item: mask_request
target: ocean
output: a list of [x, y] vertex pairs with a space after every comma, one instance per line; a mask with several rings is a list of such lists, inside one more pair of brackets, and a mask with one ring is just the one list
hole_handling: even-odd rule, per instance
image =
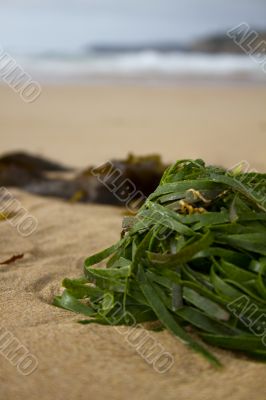
[[[227, 30], [243, 21], [262, 30], [266, 30], [266, 6], [264, 0], [225, 2], [221, 0], [200, 0], [107, 0], [48, 0], [44, 2], [33, 0], [9, 0], [8, 3], [0, 0], [0, 47], [10, 54], [25, 71], [41, 82], [57, 83], [66, 82], [99, 82], [109, 80], [121, 81], [136, 80], [143, 83], [195, 81], [194, 80], [250, 82], [266, 83], [266, 76], [261, 67], [248, 56], [242, 53], [216, 54], [193, 51], [186, 52], [181, 48], [202, 38], [206, 39], [218, 33], [225, 35]], [[117, 51], [112, 51], [112, 45], [124, 45]], [[107, 44], [104, 49], [95, 49], [95, 45]], [[176, 48], [168, 49], [168, 43], [176, 43]]]
[[258, 64], [248, 56], [244, 55], [221, 54], [213, 55], [201, 53], [174, 52], [170, 53], [143, 50], [134, 52], [123, 51], [118, 54], [113, 54], [109, 52], [93, 52], [53, 53], [13, 55], [16, 60], [34, 79], [44, 83], [87, 83], [112, 81], [119, 82], [133, 81], [143, 83], [176, 83], [201, 81], [220, 82], [228, 81], [237, 83], [246, 82], [262, 84], [266, 84], [266, 74]]

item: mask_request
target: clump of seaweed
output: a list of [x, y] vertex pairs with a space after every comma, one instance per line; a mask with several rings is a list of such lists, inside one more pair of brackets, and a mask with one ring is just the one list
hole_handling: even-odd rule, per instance
[[80, 202], [106, 204], [121, 206], [125, 206], [125, 202], [111, 191], [107, 184], [112, 185], [113, 173], [119, 170], [119, 177], [116, 176], [116, 187], [121, 187], [129, 181], [136, 189], [136, 193], [142, 193], [142, 195], [147, 196], [155, 190], [167, 166], [162, 161], [159, 155], [136, 156], [130, 153], [126, 159], [118, 159], [112, 160], [104, 164], [99, 167], [91, 166], [80, 172], [45, 158], [21, 152], [16, 152], [3, 155], [0, 159], [0, 186], [11, 187], [18, 187], [31, 193], [39, 195], [55, 197], [69, 201], [73, 203]]
[[[53, 300], [55, 305], [90, 317], [80, 322], [113, 325], [139, 323], [149, 321], [160, 321], [162, 326], [191, 348], [204, 356], [214, 365], [220, 365], [219, 361], [204, 345], [202, 341], [214, 346], [241, 352], [266, 361], [266, 207], [266, 186], [264, 174], [243, 173], [205, 165], [202, 160], [181, 160], [166, 170], [157, 189], [152, 193], [124, 231], [122, 238], [113, 246], [86, 259], [83, 278], [63, 281], [64, 293]], [[107, 258], [106, 268], [94, 267]], [[193, 328], [194, 334], [190, 334], [189, 326]]]
[[[80, 198], [83, 201], [121, 206], [126, 206], [125, 201], [117, 195], [111, 189], [112, 187], [121, 188], [126, 190], [127, 182], [134, 186], [136, 194], [139, 193], [139, 198], [150, 195], [158, 185], [163, 174], [168, 165], [164, 164], [159, 155], [152, 155], [138, 156], [130, 154], [124, 159], [118, 159], [112, 160], [98, 167], [90, 167], [86, 169], [78, 176], [76, 180], [80, 185], [82, 194]], [[139, 199], [135, 197], [136, 202]]]

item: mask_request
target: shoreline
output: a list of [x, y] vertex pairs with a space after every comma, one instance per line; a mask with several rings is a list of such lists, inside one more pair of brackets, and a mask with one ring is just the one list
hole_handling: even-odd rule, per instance
[[[158, 87], [175, 88], [180, 88], [217, 87], [231, 88], [244, 87], [261, 87], [266, 88], [266, 79], [249, 78], [238, 76], [240, 77], [218, 76], [220, 77], [210, 76], [205, 77], [193, 75], [165, 76], [150, 75], [134, 76], [117, 76], [113, 75], [107, 76], [96, 75], [75, 77], [65, 77], [55, 76], [54, 78], [42, 76], [32, 73], [31, 75], [32, 79], [44, 87], [113, 87], [117, 88], [121, 87], [154, 88]], [[4, 81], [0, 80], [0, 88], [8, 85]]]

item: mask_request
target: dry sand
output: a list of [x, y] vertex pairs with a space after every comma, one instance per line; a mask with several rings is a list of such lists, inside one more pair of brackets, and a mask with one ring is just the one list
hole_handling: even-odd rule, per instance
[[0, 398], [4, 400], [40, 399], [45, 400], [55, 400], [103, 399], [118, 400], [123, 399], [138, 400], [142, 399], [217, 400], [231, 399], [236, 400], [265, 400], [265, 380], [266, 366], [239, 358], [229, 352], [221, 351], [216, 352], [225, 366], [223, 371], [216, 371], [203, 359], [186, 348], [166, 332], [152, 334], [165, 349], [173, 355], [175, 363], [169, 371], [161, 375], [142, 359], [135, 350], [115, 328], [94, 325], [82, 326], [75, 322], [80, 318], [70, 312], [58, 309], [50, 305], [54, 295], [59, 293], [60, 283], [64, 277], [79, 277], [82, 272], [81, 262], [86, 256], [116, 241], [119, 236], [122, 211], [117, 208], [87, 205], [71, 205], [55, 200], [44, 199], [13, 190], [13, 194], [39, 221], [38, 231], [26, 239], [21, 238], [15, 228], [7, 221], [0, 223], [1, 242], [0, 246], [1, 262], [16, 254], [25, 253], [24, 258], [12, 264], [0, 267], [0, 291], [1, 325], [11, 332], [38, 358], [39, 368], [29, 376], [22, 376], [0, 353]]
[[[160, 375], [149, 366], [113, 327], [83, 326], [75, 322], [79, 319], [75, 314], [50, 306], [53, 296], [59, 292], [61, 280], [65, 277], [79, 277], [82, 273], [82, 260], [88, 255], [116, 241], [119, 237], [122, 215], [122, 209], [102, 206], [71, 204], [29, 195], [15, 189], [11, 192], [38, 221], [38, 230], [28, 238], [22, 238], [14, 227], [7, 221], [0, 222], [0, 263], [15, 254], [24, 253], [24, 257], [12, 264], [0, 266], [0, 328], [7, 329], [38, 358], [39, 368], [26, 378], [0, 353], [0, 398], [4, 400], [85, 400], [156, 399], [235, 400], [266, 400], [265, 380], [266, 366], [221, 350], [215, 351], [226, 367], [221, 371], [215, 370], [166, 332], [152, 334], [174, 357], [174, 366], [166, 373]], [[114, 156], [123, 156], [129, 150], [139, 153], [158, 151], [168, 160], [188, 156], [203, 156], [209, 160], [229, 165], [242, 159], [248, 159], [253, 167], [265, 168], [265, 143], [266, 125], [265, 109], [266, 91], [258, 88], [208, 89], [179, 89], [74, 88], [48, 88], [37, 103], [25, 106], [9, 89], [1, 88], [0, 93], [1, 146], [3, 150], [19, 148], [34, 150], [72, 164], [82, 166], [91, 162], [100, 162]]]
[[20, 149], [26, 149], [58, 159], [70, 164], [83, 167], [88, 164], [103, 162], [114, 157], [124, 157], [129, 151], [141, 154], [156, 152], [161, 153], [166, 161], [174, 161], [178, 158], [204, 158], [207, 162], [225, 165], [229, 167], [242, 160], [247, 160], [252, 168], [262, 169], [266, 167], [265, 152], [266, 122], [266, 87], [165, 87], [137, 88], [139, 87], [44, 87], [40, 97], [34, 104], [24, 104], [18, 95], [7, 87], [0, 87], [0, 95], [1, 151]]

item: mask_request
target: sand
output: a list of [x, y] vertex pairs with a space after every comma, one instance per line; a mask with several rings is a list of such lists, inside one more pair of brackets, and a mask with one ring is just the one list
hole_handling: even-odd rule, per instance
[[13, 194], [31, 214], [37, 218], [39, 224], [36, 232], [28, 238], [21, 238], [16, 229], [7, 221], [0, 223], [1, 242], [0, 246], [1, 262], [13, 255], [24, 253], [24, 258], [12, 264], [0, 267], [0, 291], [1, 325], [10, 331], [38, 360], [38, 369], [29, 376], [24, 376], [0, 354], [0, 398], [5, 400], [38, 399], [46, 400], [89, 399], [101, 400], [107, 398], [111, 400], [128, 399], [173, 399], [186, 400], [192, 398], [199, 400], [221, 400], [225, 398], [239, 400], [250, 400], [256, 392], [256, 400], [265, 400], [265, 365], [241, 359], [230, 353], [220, 350], [216, 352], [224, 364], [224, 370], [218, 372], [199, 356], [194, 354], [166, 332], [151, 334], [174, 358], [174, 364], [170, 370], [163, 374], [157, 372], [136, 351], [115, 328], [94, 325], [82, 326], [75, 322], [80, 318], [72, 313], [51, 306], [52, 299], [60, 290], [60, 283], [64, 277], [79, 277], [82, 272], [82, 260], [88, 255], [116, 241], [119, 235], [121, 219], [121, 210], [117, 208], [87, 205], [70, 205], [57, 200], [49, 200], [36, 197], [14, 190]]
[[266, 95], [266, 88], [246, 86], [232, 87], [145, 87], [65, 87], [44, 87], [40, 97], [34, 104], [24, 104], [19, 96], [7, 87], [0, 87], [1, 151], [20, 149], [26, 149], [81, 167], [93, 163], [103, 162], [114, 157], [123, 157], [130, 151], [139, 154], [160, 153], [166, 161], [174, 161], [178, 158], [204, 158], [207, 162], [225, 165], [229, 167], [242, 160], [246, 160], [252, 168], [263, 170], [266, 166], [265, 153], [266, 119], [265, 111]]
[[[217, 371], [166, 332], [152, 333], [152, 337], [175, 359], [172, 368], [164, 374], [158, 374], [137, 352], [115, 328], [93, 325], [83, 326], [75, 322], [80, 318], [73, 313], [50, 306], [53, 298], [59, 291], [63, 277], [79, 277], [82, 273], [82, 261], [86, 256], [118, 240], [121, 227], [122, 209], [95, 205], [71, 204], [57, 200], [33, 196], [12, 188], [12, 194], [38, 221], [37, 231], [27, 238], [23, 238], [9, 221], [0, 221], [0, 263], [14, 255], [23, 253], [24, 257], [8, 265], [0, 265], [0, 332], [4, 328], [14, 335], [38, 361], [38, 369], [28, 376], [24, 376], [2, 355], [0, 338], [0, 398], [4, 400], [53, 400], [151, 399], [240, 400], [266, 400], [265, 380], [266, 366], [222, 350], [214, 350], [225, 366], [222, 371]], [[1, 105], [0, 116], [2, 124], [1, 137], [1, 150], [28, 149], [77, 166], [83, 166], [91, 162], [97, 163], [114, 156], [123, 156], [130, 150], [139, 153], [158, 151], [168, 160], [180, 157], [205, 157], [208, 161], [229, 164], [248, 158], [253, 167], [263, 169], [265, 165], [265, 109], [266, 91], [258, 88], [208, 88], [203, 91], [198, 88], [95, 88], [62, 88], [46, 88], [39, 101], [31, 105], [25, 105], [7, 88], [0, 88]]]

